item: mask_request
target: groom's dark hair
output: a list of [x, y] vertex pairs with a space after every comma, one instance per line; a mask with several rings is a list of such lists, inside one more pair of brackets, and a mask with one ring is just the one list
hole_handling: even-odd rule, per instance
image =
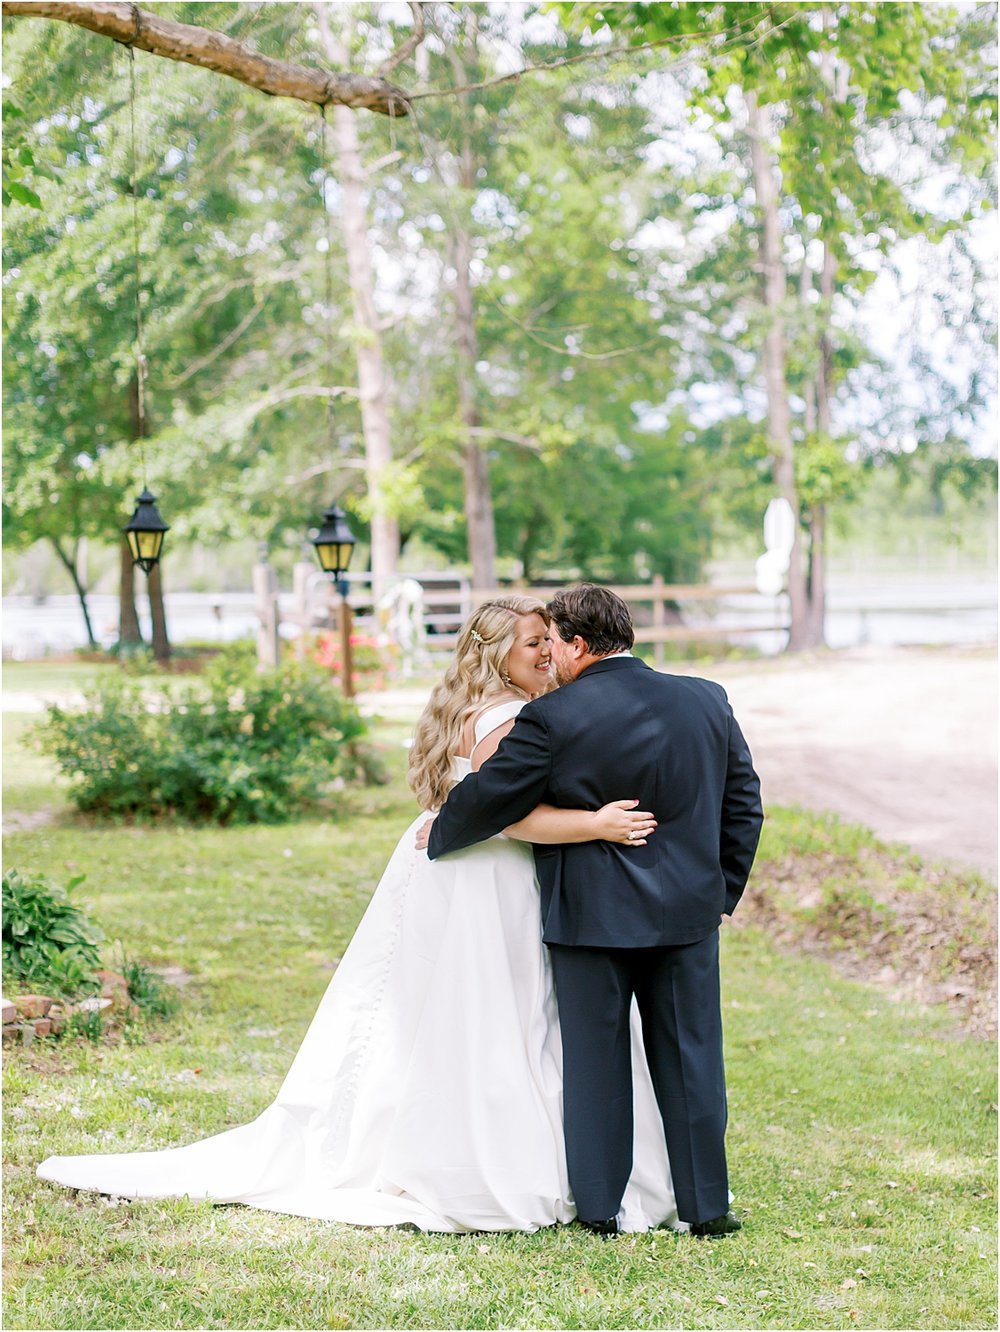
[[592, 584], [582, 584], [558, 592], [548, 604], [548, 611], [561, 638], [570, 643], [577, 634], [585, 641], [591, 654], [599, 656], [632, 649], [634, 641], [634, 629], [627, 604], [610, 589]]

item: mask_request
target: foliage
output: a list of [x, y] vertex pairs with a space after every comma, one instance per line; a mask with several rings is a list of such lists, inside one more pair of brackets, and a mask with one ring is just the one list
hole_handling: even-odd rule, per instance
[[803, 436], [795, 452], [795, 472], [798, 496], [803, 510], [807, 511], [813, 508], [852, 499], [857, 495], [861, 479], [859, 469], [846, 459], [843, 447], [829, 437], [814, 433]]
[[[452, 269], [457, 223], [471, 236], [478, 356], [473, 387], [480, 440], [488, 458], [499, 553], [506, 573], [695, 579], [725, 527], [757, 528], [771, 492], [758, 369], [763, 331], [742, 93], [753, 88], [773, 116], [790, 297], [788, 388], [802, 481], [819, 502], [844, 509], [855, 493], [860, 455], [897, 452], [908, 435], [972, 489], [989, 478], [969, 452], [992, 395], [993, 285], [975, 244], [995, 202], [993, 45], [988, 9], [924, 5], [677, 4], [543, 5], [429, 7], [422, 84], [453, 88], [477, 26], [476, 81], [511, 67], [596, 52], [601, 43], [662, 41], [654, 51], [566, 65], [465, 96], [422, 99], [405, 122], [358, 114], [368, 185], [375, 296], [391, 371], [395, 460], [383, 482], [405, 534], [453, 565], [466, 558]], [[363, 424], [353, 356], [358, 335], [337, 224], [327, 293], [319, 120], [313, 111], [185, 66], [135, 53], [142, 320], [148, 360], [149, 480], [171, 525], [170, 544], [264, 539], [288, 555], [336, 489], [364, 538]], [[5, 231], [5, 542], [112, 543], [138, 482], [127, 59], [113, 43], [68, 25], [5, 19], [5, 166], [29, 206], [10, 208]], [[315, 62], [318, 48], [310, 5], [173, 4], [171, 15], [250, 40], [262, 53]], [[868, 303], [916, 261], [926, 304], [895, 355], [875, 345]], [[407, 30], [402, 7], [339, 7], [356, 68], [374, 68]], [[807, 407], [823, 336], [830, 340], [833, 422], [810, 422]], [[333, 328], [334, 440], [326, 420], [327, 328]], [[482, 168], [472, 189], [458, 188], [465, 136]], [[836, 252], [833, 298], [817, 291], [824, 245]], [[338, 224], [341, 195], [334, 179], [327, 200]]]
[[166, 1018], [173, 1016], [180, 1006], [180, 999], [176, 991], [170, 988], [156, 972], [142, 962], [126, 956], [121, 963], [120, 972], [126, 982], [129, 999], [148, 1016]]
[[[45, 211], [14, 210], [4, 227], [5, 345], [15, 373], [4, 380], [10, 443], [5, 453], [5, 542], [23, 544], [44, 537], [115, 539], [134, 489], [141, 487], [135, 390], [135, 298], [139, 284], [146, 352], [149, 482], [164, 500], [173, 542], [195, 534], [216, 539], [249, 532], [257, 539], [302, 528], [325, 496], [325, 479], [289, 488], [287, 474], [310, 466], [327, 443], [318, 366], [324, 357], [323, 322], [316, 316], [324, 279], [316, 244], [325, 227], [315, 190], [319, 120], [303, 122], [303, 110], [187, 67], [138, 54], [135, 60], [139, 275], [134, 264], [127, 60], [111, 42], [63, 25], [5, 22], [5, 58], [12, 83], [4, 97], [23, 110], [23, 139], [37, 160], [46, 155], [58, 169], [60, 186], [41, 189]], [[259, 23], [253, 37], [259, 50], [294, 57], [299, 7], [288, 8], [271, 35]], [[337, 380], [351, 385], [350, 346], [338, 338]], [[339, 256], [333, 257], [336, 303], [346, 296]], [[203, 5], [174, 8], [195, 23], [207, 20]]]
[[373, 777], [373, 761], [360, 741], [366, 730], [358, 711], [332, 687], [324, 671], [291, 662], [264, 673], [238, 656], [222, 654], [206, 670], [199, 681], [177, 688], [167, 681], [150, 684], [121, 680], [103, 683], [90, 692], [83, 711], [53, 707], [39, 729], [39, 743], [70, 781], [72, 798], [80, 809], [100, 814], [160, 817], [167, 815], [226, 823], [285, 821], [301, 808], [327, 801], [344, 782]]
[[100, 1044], [104, 1035], [104, 1023], [101, 1011], [97, 1010], [73, 1011], [69, 1016], [65, 1030], [65, 1035], [70, 1038], [78, 1038], [94, 1044]]
[[[746, 94], [767, 106], [774, 126], [772, 149], [781, 186], [780, 215], [789, 288], [797, 293], [782, 313], [788, 329], [788, 391], [797, 445], [816, 433], [806, 408], [823, 338], [829, 342], [834, 416], [830, 442], [854, 462], [864, 453], [893, 448], [909, 433], [930, 452], [940, 449], [960, 422], [967, 456], [971, 439], [988, 434], [982, 384], [995, 378], [995, 298], [972, 238], [983, 236], [996, 202], [996, 32], [988, 8], [893, 4], [816, 5], [728, 3], [558, 5], [563, 22], [575, 32], [608, 30], [637, 44], [653, 40], [696, 55], [697, 73], [678, 71], [673, 85], [685, 102], [685, 125], [663, 123], [664, 139], [682, 153], [684, 136], [704, 142], [701, 156], [718, 163], [715, 186], [698, 192], [694, 214], [663, 185], [667, 216], [711, 236], [702, 261], [686, 272], [691, 305], [703, 309], [706, 290], [711, 291], [713, 315], [698, 341], [699, 375], [709, 368], [746, 404], [752, 396], [750, 369], [759, 359], [764, 329], [753, 263], [755, 218], [746, 127]], [[862, 336], [859, 315], [878, 279], [883, 301], [900, 300], [899, 278], [905, 250], [908, 267], [919, 261], [922, 291], [952, 351], [929, 355], [921, 333], [903, 334], [893, 364]], [[817, 291], [826, 249], [834, 259], [832, 300]], [[844, 501], [851, 492], [833, 485], [829, 491]]]
[[[376, 637], [361, 633], [351, 633], [352, 681], [356, 688], [382, 690], [397, 665], [398, 652], [392, 643], [382, 645]], [[340, 634], [329, 631], [317, 633], [308, 651], [311, 659], [330, 672], [334, 682], [342, 679], [342, 655]]]
[[41, 874], [23, 874], [15, 869], [8, 869], [3, 876], [2, 899], [3, 913], [2, 940], [5, 983], [66, 997], [92, 993], [100, 987], [95, 972], [100, 964], [99, 944], [104, 936], [83, 910], [72, 901], [71, 893], [84, 879], [85, 875], [76, 875], [63, 887]]

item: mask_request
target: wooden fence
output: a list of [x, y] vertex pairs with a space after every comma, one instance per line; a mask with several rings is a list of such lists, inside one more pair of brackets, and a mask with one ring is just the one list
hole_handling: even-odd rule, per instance
[[[645, 584], [612, 585], [612, 589], [629, 604], [635, 625], [637, 644], [652, 644], [656, 664], [663, 663], [666, 643], [737, 638], [756, 632], [788, 631], [786, 597], [763, 598], [752, 584], [669, 584], [658, 574]], [[511, 585], [489, 589], [475, 588], [470, 580], [460, 575], [434, 572], [400, 575], [418, 581], [423, 588], [424, 620], [429, 648], [447, 650], [454, 646], [458, 628], [476, 606], [493, 597], [517, 592], [547, 600], [561, 583], [538, 586]], [[323, 621], [328, 613], [330, 591], [315, 566], [303, 565], [296, 581], [295, 610], [282, 616], [302, 628]], [[349, 573], [349, 599], [359, 632], [376, 626], [370, 573]], [[754, 623], [705, 614], [707, 608], [733, 596], [751, 598], [755, 610]]]

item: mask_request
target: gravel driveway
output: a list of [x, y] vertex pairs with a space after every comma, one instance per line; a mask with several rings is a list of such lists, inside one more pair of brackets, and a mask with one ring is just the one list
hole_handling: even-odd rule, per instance
[[926, 857], [967, 866], [997, 880], [997, 670], [995, 652], [979, 649], [866, 648], [755, 663], [721, 663], [704, 672], [724, 685], [749, 742], [761, 777], [765, 800], [831, 810], [869, 827], [884, 839], [906, 843]]

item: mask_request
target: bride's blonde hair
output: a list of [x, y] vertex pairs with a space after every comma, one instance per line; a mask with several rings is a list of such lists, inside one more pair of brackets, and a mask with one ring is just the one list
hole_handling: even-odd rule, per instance
[[423, 810], [439, 809], [453, 784], [452, 767], [466, 720], [490, 697], [502, 693], [513, 693], [527, 699], [531, 696], [510, 682], [506, 674], [507, 660], [516, 638], [518, 619], [535, 612], [549, 625], [550, 617], [544, 603], [533, 597], [511, 595], [485, 602], [472, 613], [459, 632], [453, 660], [433, 692], [419, 720], [409, 756], [408, 782]]

